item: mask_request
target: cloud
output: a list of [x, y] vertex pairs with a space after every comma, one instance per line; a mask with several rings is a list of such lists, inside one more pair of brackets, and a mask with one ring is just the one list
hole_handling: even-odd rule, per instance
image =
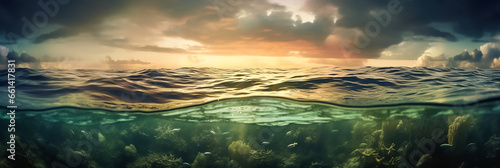
[[7, 56], [8, 52], [9, 54], [9, 49], [5, 47], [0, 45], [0, 56], [3, 57]]
[[[10, 23], [0, 27], [0, 34], [4, 34], [8, 37], [10, 32], [18, 37], [34, 39], [36, 43], [39, 43], [52, 38], [60, 38], [78, 34], [80, 32], [90, 31], [93, 30], [108, 17], [121, 11], [124, 7], [132, 1], [126, 0], [92, 1], [81, 1], [75, 0], [67, 1], [63, 4], [56, 0], [48, 0], [36, 1], [40, 3], [37, 3], [27, 0], [22, 0], [18, 1], [4, 1], [0, 2], [0, 13], [4, 13], [0, 18], [0, 22], [5, 23]], [[41, 30], [48, 25], [57, 25], [61, 28], [49, 33], [43, 34]]]
[[[42, 67], [39, 60], [36, 58], [28, 54], [23, 52], [24, 53], [18, 54], [17, 52], [11, 51], [5, 56], [1, 56], [0, 58], [0, 62], [4, 62], [3, 63], [7, 62], [7, 60], [15, 60], [16, 62], [17, 67], [23, 67], [35, 69], [42, 69]], [[1, 66], [0, 64], [0, 69], [5, 69], [6, 67], [6, 65], [2, 64]]]
[[[178, 0], [156, 1], [112, 0], [103, 1], [91, 0], [71, 0], [64, 5], [55, 0], [40, 0], [41, 4], [26, 0], [0, 2], [0, 22], [7, 23], [0, 28], [0, 44], [15, 43], [8, 38], [26, 38], [35, 44], [41, 44], [54, 39], [62, 39], [83, 34], [93, 36], [90, 40], [108, 46], [138, 51], [191, 54], [191, 48], [187, 49], [168, 47], [156, 43], [161, 37], [178, 38], [199, 42], [206, 50], [197, 53], [209, 55], [233, 55], [288, 56], [289, 51], [298, 51], [300, 57], [315, 58], [345, 58], [338, 43], [345, 42], [352, 45], [355, 41], [354, 37], [361, 32], [366, 33], [366, 26], [372, 22], [379, 22], [375, 16], [383, 17], [379, 12], [387, 9], [389, 3], [400, 2], [403, 10], [399, 13], [390, 15], [391, 19], [386, 26], [382, 26], [378, 34], [369, 38], [369, 42], [354, 58], [377, 58], [388, 48], [402, 42], [410, 36], [417, 36], [423, 39], [439, 39], [443, 41], [455, 42], [461, 40], [457, 37], [466, 36], [478, 41], [485, 40], [485, 35], [497, 34], [500, 29], [500, 1], [494, 0], [477, 1], [469, 0], [421, 0], [417, 1], [403, 0], [379, 1], [353, 0], [305, 0], [304, 12], [314, 14], [315, 18], [312, 22], [305, 22], [293, 11], [287, 10], [285, 6], [265, 0], [237, 1], [213, 0]], [[434, 25], [435, 23], [449, 25], [451, 30]], [[123, 24], [115, 25], [115, 21], [123, 21]], [[271, 52], [266, 52], [269, 48], [274, 48]]]
[[184, 53], [187, 51], [186, 50], [179, 48], [175, 48], [161, 47], [154, 45], [140, 45], [142, 46], [132, 44], [126, 39], [114, 39], [112, 40], [102, 41], [102, 44], [109, 46], [126, 49], [130, 50], [143, 51], [152, 52], [171, 53]]
[[[339, 18], [335, 24], [335, 28], [359, 29], [366, 32], [366, 27], [370, 22], [375, 21], [381, 23], [375, 16], [382, 16], [378, 11], [387, 10], [390, 3], [400, 3], [402, 9], [400, 13], [390, 15], [390, 19], [384, 16], [379, 18], [389, 20], [386, 27], [380, 25], [380, 32], [375, 36], [368, 39], [370, 41], [368, 45], [361, 48], [361, 53], [358, 54], [359, 57], [369, 58], [378, 57], [382, 51], [392, 45], [401, 43], [408, 32], [414, 35], [428, 37], [440, 38], [444, 40], [453, 42], [458, 40], [456, 33], [470, 38], [479, 39], [486, 35], [499, 33], [500, 27], [500, 10], [497, 9], [500, 5], [500, 1], [492, 0], [479, 1], [467, 0], [444, 0], [440, 1], [428, 0], [411, 1], [407, 0], [376, 1], [354, 0], [309, 0], [306, 5], [309, 10], [316, 13], [322, 12], [331, 5], [337, 7]], [[441, 23], [449, 25], [453, 29], [450, 33], [440, 27], [434, 27], [430, 25], [433, 23]], [[355, 36], [348, 38], [354, 40]], [[371, 30], [375, 31], [372, 25]]]
[[448, 58], [444, 56], [444, 54], [437, 56], [430, 56], [426, 54], [423, 54], [422, 56], [417, 59], [417, 63], [413, 66], [422, 67], [446, 67], [448, 60]]
[[433, 46], [427, 42], [408, 40], [410, 41], [404, 41], [400, 43], [397, 45], [393, 45], [384, 50], [381, 54], [381, 58], [387, 59], [398, 60], [414, 60], [421, 56], [421, 55], [425, 53], [425, 51], [431, 47]]
[[476, 49], [470, 52], [469, 51], [465, 51], [452, 57], [447, 58], [442, 55], [437, 57], [433, 57], [426, 55], [424, 55], [418, 58], [416, 66], [435, 67], [447, 67], [470, 68], [479, 68], [483, 69], [492, 68], [500, 68], [499, 64], [500, 50], [500, 43], [485, 43], [480, 47], [480, 51]]
[[495, 58], [492, 63], [491, 66], [491, 68], [500, 69], [500, 59], [499, 58]]
[[150, 62], [146, 62], [139, 60], [135, 59], [123, 60], [115, 60], [110, 57], [111, 56], [106, 56], [104, 62], [108, 67], [110, 69], [130, 69], [138, 66], [145, 67], [145, 65], [147, 65], [151, 64]]
[[333, 16], [318, 17], [312, 22], [304, 22], [290, 11], [286, 11], [285, 7], [276, 4], [272, 4], [262, 0], [256, 0], [251, 3], [239, 6], [239, 11], [231, 17], [223, 18], [222, 21], [216, 13], [210, 13], [203, 15], [194, 16], [190, 18], [183, 24], [172, 26], [163, 33], [168, 36], [176, 36], [210, 45], [230, 43], [240, 41], [256, 41], [283, 42], [301, 40], [317, 43], [321, 43], [329, 36], [333, 29]]

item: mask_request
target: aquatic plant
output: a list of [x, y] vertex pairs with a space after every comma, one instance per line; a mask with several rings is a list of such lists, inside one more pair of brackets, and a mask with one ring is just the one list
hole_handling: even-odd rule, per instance
[[155, 130], [157, 134], [153, 137], [155, 137], [154, 145], [160, 149], [163, 149], [176, 152], [185, 152], [187, 147], [187, 142], [183, 139], [176, 135], [176, 130], [172, 129], [170, 125], [164, 124], [166, 125], [160, 126], [156, 129]]
[[343, 167], [346, 168], [357, 168], [361, 167], [360, 164], [360, 157], [354, 157], [352, 158], [351, 158], [345, 163]]
[[191, 139], [195, 144], [197, 148], [205, 149], [208, 148], [215, 146], [218, 146], [221, 141], [219, 137], [220, 135], [220, 129], [218, 129], [217, 135], [216, 132], [212, 130], [206, 129], [204, 129], [191, 138]]
[[366, 142], [372, 139], [370, 133], [372, 133], [376, 131], [374, 127], [375, 124], [371, 123], [361, 122], [357, 122], [354, 124], [351, 134], [352, 132], [352, 145], [358, 146], [360, 143], [365, 142]]
[[248, 160], [251, 154], [251, 147], [247, 144], [240, 140], [236, 141], [234, 141], [228, 146], [228, 150], [231, 158], [239, 163], [241, 165], [246, 164], [248, 163], [247, 159]]
[[403, 122], [402, 120], [392, 120], [390, 121], [386, 121], [382, 122], [381, 134], [380, 135], [380, 140], [386, 145], [393, 143], [398, 140], [397, 136], [402, 128]]
[[433, 161], [433, 160], [432, 156], [428, 154], [423, 154], [425, 155], [422, 155], [416, 165], [417, 168], [421, 168], [432, 167]]
[[150, 144], [151, 143], [153, 139], [152, 138], [155, 134], [155, 129], [151, 129], [155, 127], [149, 125], [154, 123], [152, 122], [141, 122], [141, 123], [134, 124], [136, 123], [131, 124], [131, 125], [128, 130], [123, 130], [120, 134], [124, 140], [124, 141], [135, 142], [142, 142], [136, 144], [136, 147], [142, 147], [146, 148], [148, 144]]
[[173, 155], [172, 154], [166, 155], [168, 154], [162, 154], [154, 153], [143, 157], [141, 157], [134, 162], [128, 165], [127, 164], [127, 168], [181, 168], [183, 167], [182, 158], [177, 158]]
[[291, 154], [290, 157], [284, 159], [281, 165], [282, 168], [295, 168], [300, 167], [300, 164], [301, 160], [298, 156], [297, 154]]
[[300, 127], [296, 129], [293, 133], [293, 137], [306, 143], [316, 143], [318, 140], [319, 135], [320, 131], [319, 132], [318, 127], [310, 126], [303, 126], [305, 127]]
[[0, 167], [6, 167], [4, 168], [11, 167], [26, 167], [41, 168], [45, 168], [44, 162], [41, 158], [39, 154], [39, 151], [37, 151], [38, 147], [36, 144], [24, 141], [22, 141], [20, 137], [16, 135], [15, 140], [16, 142], [18, 147], [16, 149], [16, 161], [12, 162], [11, 160], [7, 160], [7, 157], [3, 157], [1, 161], [0, 162]]
[[320, 168], [327, 167], [327, 165], [322, 162], [312, 162], [310, 166], [308, 167], [311, 168]]

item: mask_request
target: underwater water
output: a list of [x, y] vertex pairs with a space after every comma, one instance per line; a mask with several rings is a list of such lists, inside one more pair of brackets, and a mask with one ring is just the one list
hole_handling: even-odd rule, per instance
[[[222, 168], [279, 168], [436, 167], [500, 167], [500, 70], [470, 70], [446, 68], [372, 67], [346, 68], [321, 67], [302, 69], [239, 69], [189, 68], [128, 71], [76, 70], [47, 70], [17, 69], [16, 75], [15, 150], [15, 161], [8, 159], [10, 132], [2, 131], [0, 149], [4, 150], [0, 159], [0, 167], [128, 167]], [[2, 107], [0, 123], [6, 130], [10, 122], [9, 109]], [[7, 88], [7, 71], [1, 71], [0, 86]], [[8, 103], [8, 96], [2, 96], [0, 100]], [[7, 89], [2, 89], [0, 93], [7, 95]]]

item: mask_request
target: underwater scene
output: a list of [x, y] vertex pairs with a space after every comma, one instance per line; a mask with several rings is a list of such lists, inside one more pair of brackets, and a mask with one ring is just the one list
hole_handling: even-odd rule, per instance
[[[15, 138], [9, 138], [11, 132], [1, 131], [1, 154], [0, 167], [102, 168], [107, 167], [138, 168], [313, 168], [422, 167], [486, 168], [500, 167], [500, 71], [494, 69], [422, 68], [400, 67], [362, 67], [354, 68], [320, 67], [316, 68], [279, 69], [262, 68], [244, 69], [195, 68], [128, 70], [40, 70], [17, 68], [15, 113], [3, 106], [0, 125], [15, 125]], [[7, 87], [7, 71], [0, 71], [2, 87]], [[10, 149], [15, 149], [15, 162], [9, 161], [8, 156], [12, 154]], [[8, 96], [1, 96], [0, 101], [8, 103]], [[4, 88], [1, 93], [7, 95], [8, 91]], [[15, 115], [15, 122], [11, 120], [10, 115]]]

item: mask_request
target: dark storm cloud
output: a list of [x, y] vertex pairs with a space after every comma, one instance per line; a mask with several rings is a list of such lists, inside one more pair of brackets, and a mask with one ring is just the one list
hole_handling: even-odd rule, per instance
[[[0, 13], [5, 14], [0, 17], [0, 22], [5, 23], [10, 23], [0, 28], [0, 34], [4, 34], [4, 40], [11, 42], [21, 39], [34, 39], [34, 42], [39, 43], [52, 38], [58, 38], [75, 35], [82, 31], [92, 30], [101, 23], [106, 17], [119, 12], [131, 1], [123, 0], [109, 0], [105, 1], [93, 0], [41, 0], [37, 1], [25, 0], [7, 0], [0, 2]], [[60, 28], [52, 32], [38, 36], [47, 25], [58, 25]]]
[[[335, 25], [336, 27], [353, 28], [357, 27], [364, 31], [368, 22], [376, 20], [373, 15], [382, 10], [387, 10], [390, 3], [395, 3], [399, 2], [403, 10], [397, 14], [393, 14], [387, 27], [382, 27], [380, 33], [377, 37], [373, 37], [369, 45], [363, 49], [362, 57], [374, 57], [373, 54], [377, 56], [384, 49], [392, 45], [402, 42], [401, 36], [406, 32], [411, 32], [415, 35], [443, 38], [448, 41], [456, 41], [458, 40], [454, 33], [477, 39], [481, 38], [489, 33], [494, 34], [499, 32], [500, 28], [500, 1], [496, 0], [483, 0], [479, 1], [471, 0], [420, 0], [416, 1], [404, 0], [395, 0], [391, 1], [387, 0], [368, 1], [364, 0], [309, 0], [305, 8], [313, 12], [320, 12], [330, 4], [338, 8], [338, 13], [342, 16]], [[451, 25], [453, 32], [446, 32], [441, 30], [437, 27], [430, 27], [430, 23], [442, 23]]]
[[[217, 0], [153, 0], [145, 1], [123, 0], [42, 0], [37, 1], [23, 0], [2, 0], [0, 4], [0, 23], [9, 23], [0, 25], [0, 44], [8, 44], [13, 43], [17, 40], [26, 38], [35, 43], [42, 43], [51, 39], [70, 37], [83, 33], [89, 33], [97, 37], [105, 45], [133, 50], [159, 52], [185, 52], [185, 50], [176, 48], [164, 48], [153, 45], [136, 46], [131, 43], [118, 42], [109, 39], [105, 39], [100, 32], [111, 29], [102, 25], [110, 17], [126, 18], [141, 26], [147, 27], [158, 22], [154, 16], [159, 15], [172, 23], [163, 34], [167, 36], [194, 40], [208, 46], [248, 40], [276, 42], [305, 41], [321, 46], [335, 28], [359, 28], [364, 32], [366, 24], [372, 21], [377, 21], [374, 17], [379, 11], [388, 9], [388, 4], [399, 2], [403, 11], [391, 15], [390, 21], [387, 26], [381, 28], [380, 33], [370, 39], [369, 44], [361, 49], [360, 57], [367, 58], [377, 58], [384, 49], [401, 42], [405, 39], [404, 34], [410, 33], [419, 37], [431, 37], [453, 42], [458, 41], [457, 34], [463, 35], [478, 40], [484, 40], [484, 36], [497, 34], [500, 29], [500, 1], [496, 0], [391, 0], [308, 0], [304, 8], [316, 15], [313, 22], [305, 22], [281, 5], [268, 2], [267, 0], [243, 0], [239, 1]], [[431, 27], [432, 23], [446, 24], [451, 26], [453, 32], [448, 32], [439, 27]], [[41, 30], [49, 26], [53, 30], [48, 32]], [[338, 19], [334, 24], [334, 18]]]
[[42, 34], [34, 39], [33, 42], [34, 43], [41, 43], [47, 40], [52, 39], [61, 38], [71, 36], [78, 34], [78, 31], [77, 31], [70, 29], [66, 28], [62, 28], [51, 32], [50, 33]]
[[[273, 41], [288, 41], [298, 39], [319, 42], [323, 41], [330, 34], [333, 27], [332, 16], [318, 16], [313, 23], [308, 22], [304, 23], [300, 20], [294, 21], [293, 13], [285, 11], [285, 7], [281, 5], [270, 3], [265, 0], [242, 1], [238, 4], [229, 4], [225, 1], [191, 0], [149, 1], [113, 0], [104, 1], [92, 0], [67, 0], [67, 3], [63, 4], [56, 0], [42, 0], [38, 1], [41, 5], [28, 0], [17, 1], [9, 0], [0, 2], [0, 13], [5, 14], [0, 17], [0, 22], [11, 23], [0, 28], [0, 34], [4, 34], [3, 43], [15, 42], [15, 40], [28, 38], [35, 43], [42, 43], [49, 39], [62, 38], [77, 35], [82, 32], [98, 34], [102, 29], [101, 25], [109, 16], [123, 15], [137, 8], [144, 8], [144, 15], [136, 16], [144, 20], [148, 19], [147, 14], [159, 14], [172, 19], [188, 19], [185, 24], [174, 27], [166, 31], [166, 35], [180, 36], [184, 38], [207, 42], [207, 43], [228, 42], [235, 40], [240, 40], [243, 36]], [[229, 31], [219, 30], [202, 30], [211, 24], [220, 22], [220, 18], [233, 18], [242, 11], [248, 12], [248, 16], [239, 21], [237, 29]], [[40, 30], [48, 25], [57, 25], [58, 29], [42, 34]], [[144, 46], [139, 50], [147, 50], [169, 52], [163, 49], [152, 46]], [[208, 40], [199, 39], [203, 35], [217, 36]], [[40, 24], [36, 20], [41, 21], [48, 21]], [[268, 16], [268, 10], [274, 11]], [[42, 15], [47, 17], [40, 17]]]
[[[7, 56], [0, 56], [0, 62], [5, 63], [8, 61], [6, 60], [15, 60], [17, 65], [18, 64], [21, 65], [21, 64], [33, 69], [41, 69], [42, 67], [39, 60], [36, 58], [26, 53], [23, 53], [19, 54], [16, 52], [14, 51], [12, 51], [8, 53]], [[7, 66], [4, 65], [0, 66], [0, 69], [5, 69], [6, 67]]]
[[[216, 11], [204, 8], [209, 4], [209, 1], [190, 0], [148, 1], [118, 0], [41, 0], [37, 1], [25, 0], [6, 0], [0, 2], [0, 22], [10, 24], [3, 24], [0, 28], [0, 34], [3, 34], [2, 43], [11, 43], [22, 38], [32, 39], [36, 43], [41, 43], [49, 39], [66, 37], [76, 35], [83, 32], [98, 33], [101, 25], [108, 17], [125, 13], [132, 9], [141, 7], [144, 8], [144, 14], [150, 14], [148, 11], [158, 12], [174, 19], [181, 19], [187, 16], [199, 14], [208, 11], [214, 12]], [[48, 25], [56, 25], [61, 27], [53, 31], [43, 34], [39, 31]], [[139, 17], [147, 18], [149, 16], [143, 15]]]
[[[225, 12], [223, 6], [216, 6], [216, 11], [223, 10], [224, 14], [222, 18], [216, 13], [209, 13], [206, 15], [198, 15], [187, 20], [185, 24], [175, 26], [165, 31], [165, 35], [170, 36], [177, 36], [201, 42], [205, 44], [220, 44], [242, 40], [260, 40], [274, 42], [278, 42], [299, 40], [303, 40], [318, 43], [323, 42], [332, 32], [334, 23], [333, 16], [317, 16], [313, 22], [302, 22], [299, 16], [295, 16], [292, 12], [286, 11], [285, 7], [277, 4], [273, 4], [263, 0], [256, 0], [252, 1], [243, 1], [244, 3], [231, 8], [230, 12]], [[232, 19], [237, 18], [234, 22], [225, 24], [223, 20], [228, 18]]]
[[445, 39], [449, 41], [453, 41], [453, 42], [457, 41], [457, 38], [452, 34], [448, 32], [444, 32], [431, 27], [425, 27], [418, 29], [414, 29], [413, 31], [415, 35], [427, 36], [432, 37], [439, 37]]

